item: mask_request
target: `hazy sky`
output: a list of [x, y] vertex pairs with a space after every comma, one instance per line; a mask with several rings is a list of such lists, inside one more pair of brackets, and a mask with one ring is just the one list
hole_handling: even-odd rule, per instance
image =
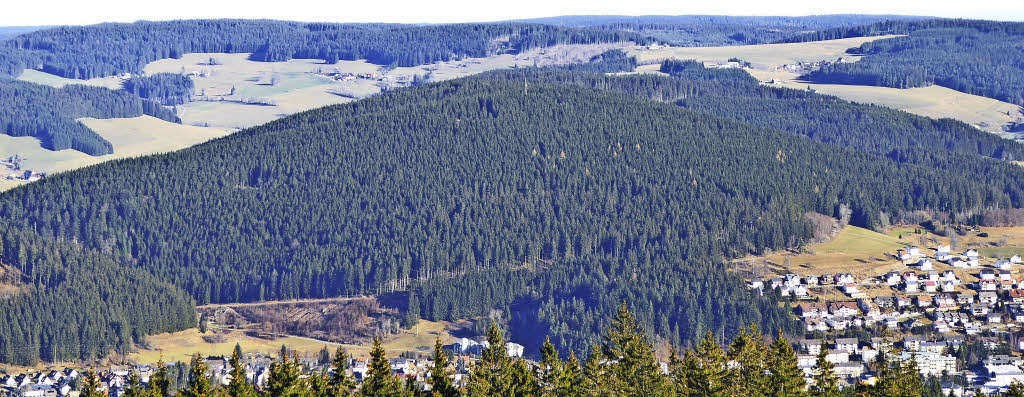
[[87, 24], [102, 22], [129, 22], [143, 19], [152, 20], [207, 18], [263, 18], [304, 21], [355, 22], [469, 22], [577, 14], [658, 15], [705, 14], [728, 15], [802, 15], [846, 13], [919, 15], [1024, 21], [1024, 8], [1019, 0], [982, 0], [962, 1], [940, 0], [861, 0], [843, 1], [821, 0], [731, 0], [723, 1], [689, 0], [654, 1], [592, 0], [426, 0], [412, 1], [382, 0], [372, 1], [266, 0], [230, 1], [208, 0], [144, 0], [138, 1], [110, 0], [17, 0], [6, 3], [0, 16], [0, 26]]

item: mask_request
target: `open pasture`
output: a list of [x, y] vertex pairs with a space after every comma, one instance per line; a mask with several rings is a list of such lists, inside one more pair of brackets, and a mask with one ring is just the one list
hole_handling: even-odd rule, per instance
[[803, 43], [713, 47], [668, 47], [653, 49], [637, 47], [629, 51], [644, 65], [637, 69], [643, 72], [656, 72], [658, 68], [657, 62], [666, 59], [692, 59], [704, 62], [723, 62], [734, 57], [751, 63], [751, 68], [745, 68], [750, 74], [766, 84], [795, 89], [813, 89], [822, 94], [832, 95], [854, 102], [880, 105], [931, 118], [952, 118], [973, 125], [982, 130], [992, 132], [1000, 132], [1002, 127], [1012, 122], [1024, 121], [1020, 106], [993, 99], [965, 93], [939, 86], [904, 89], [870, 86], [829, 84], [812, 84], [799, 80], [799, 73], [780, 70], [780, 66], [799, 62], [834, 61], [841, 57], [854, 62], [860, 58], [845, 53], [846, 49], [858, 46], [866, 42], [895, 36], [878, 36]]

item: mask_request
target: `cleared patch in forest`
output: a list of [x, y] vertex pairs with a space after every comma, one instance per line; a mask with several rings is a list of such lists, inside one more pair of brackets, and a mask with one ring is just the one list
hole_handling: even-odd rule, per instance
[[[22, 170], [31, 170], [50, 174], [79, 168], [111, 160], [177, 150], [229, 134], [227, 130], [183, 125], [168, 122], [148, 116], [142, 116], [133, 118], [101, 119], [86, 118], [79, 120], [112, 143], [114, 147], [114, 154], [99, 156], [92, 156], [73, 150], [52, 151], [41, 146], [39, 140], [33, 137], [14, 137], [0, 134], [0, 158], [6, 158], [16, 155], [22, 159], [21, 166]], [[5, 190], [21, 185], [25, 182], [7, 180], [6, 176], [13, 170], [4, 170], [0, 184], [0, 189]]]
[[1021, 107], [1013, 104], [937, 86], [904, 89], [870, 86], [830, 84], [812, 84], [798, 79], [801, 74], [779, 69], [784, 65], [800, 62], [835, 61], [841, 57], [850, 62], [857, 62], [861, 57], [845, 54], [846, 49], [858, 46], [866, 42], [896, 36], [877, 36], [802, 43], [690, 48], [668, 47], [653, 49], [646, 47], [637, 47], [630, 51], [643, 65], [638, 70], [645, 72], [656, 72], [660, 61], [666, 59], [693, 59], [698, 61], [719, 63], [735, 58], [752, 63], [746, 70], [765, 84], [796, 89], [813, 89], [820, 93], [831, 95], [854, 102], [874, 104], [906, 111], [918, 115], [935, 118], [953, 118], [975, 126], [984, 131], [994, 132], [1008, 138], [1017, 138], [1014, 134], [1003, 133], [1004, 127], [1012, 123], [1024, 121], [1024, 114]]

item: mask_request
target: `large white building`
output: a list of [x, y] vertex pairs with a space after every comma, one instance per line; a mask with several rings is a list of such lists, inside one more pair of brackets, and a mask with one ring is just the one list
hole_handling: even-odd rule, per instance
[[902, 361], [907, 361], [913, 358], [915, 359], [920, 373], [924, 376], [934, 375], [941, 376], [944, 372], [948, 374], [952, 374], [956, 373], [956, 358], [952, 356], [931, 352], [922, 351], [914, 353], [906, 352], [899, 354], [896, 358]]

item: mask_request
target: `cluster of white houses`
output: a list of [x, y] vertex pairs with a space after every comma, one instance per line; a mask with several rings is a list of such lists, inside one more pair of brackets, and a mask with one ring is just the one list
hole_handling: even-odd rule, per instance
[[[933, 258], [925, 257], [918, 247], [909, 247], [893, 254], [908, 268], [903, 271], [891, 271], [883, 275], [859, 280], [851, 273], [812, 275], [789, 274], [766, 281], [756, 279], [751, 281], [750, 288], [757, 289], [771, 288], [779, 291], [780, 295], [809, 300], [811, 289], [836, 288], [847, 296], [842, 300], [807, 302], [797, 304], [795, 312], [804, 322], [808, 332], [842, 331], [851, 327], [868, 327], [881, 324], [892, 330], [910, 330], [924, 326], [933, 327], [937, 333], [959, 333], [974, 335], [988, 328], [1024, 323], [1024, 280], [1017, 280], [1012, 270], [1024, 261], [1017, 255], [983, 266], [977, 251], [969, 250], [960, 255], [952, 255], [949, 246], [939, 245]], [[864, 293], [864, 288], [889, 288], [891, 293], [875, 294], [873, 299]], [[935, 260], [965, 270], [935, 270]], [[958, 274], [975, 275], [976, 280], [966, 284]]]
[[[75, 381], [80, 375], [76, 369], [66, 369], [22, 374], [0, 374], [0, 396], [23, 397], [78, 397], [81, 383]], [[142, 365], [132, 366], [110, 366], [96, 372], [102, 391], [111, 397], [121, 397], [124, 393], [132, 373], [138, 375], [142, 384], [147, 385], [155, 370], [154, 365]], [[476, 341], [466, 338], [461, 338], [445, 348], [450, 352], [455, 384], [461, 384], [468, 374], [467, 370], [488, 345], [488, 341]], [[392, 372], [400, 378], [413, 378], [417, 384], [422, 385], [433, 363], [430, 359], [390, 358]], [[244, 359], [247, 382], [262, 388], [269, 379], [269, 368], [273, 361], [269, 356], [249, 354]], [[230, 366], [223, 357], [208, 357], [205, 361], [209, 368], [208, 374], [215, 384], [227, 385], [231, 381]], [[348, 367], [351, 375], [360, 382], [368, 372], [369, 358], [365, 357], [350, 357]], [[332, 370], [329, 363], [322, 363], [312, 358], [300, 359], [300, 364], [306, 373], [318, 373]], [[506, 353], [511, 357], [522, 357], [524, 350], [522, 344], [506, 343]], [[176, 363], [168, 363], [169, 368]]]
[[[948, 335], [938, 339], [909, 335], [898, 341], [888, 338], [877, 337], [863, 343], [856, 338], [838, 338], [830, 340], [816, 339], [805, 339], [798, 342], [798, 364], [810, 382], [817, 367], [817, 356], [823, 349], [826, 353], [826, 360], [833, 364], [835, 372], [846, 385], [858, 382], [872, 383], [875, 379], [875, 373], [870, 371], [870, 364], [884, 351], [889, 359], [904, 361], [914, 360], [921, 375], [947, 378], [958, 375], [959, 382], [950, 381], [943, 384], [943, 394], [963, 395], [975, 390], [980, 390], [985, 394], [1004, 393], [1013, 382], [1024, 382], [1024, 372], [1021, 368], [1024, 362], [1018, 355], [991, 355], [975, 367], [961, 370], [956, 358], [951, 353], [966, 341], [966, 337], [958, 335]], [[977, 338], [989, 349], [996, 349], [1001, 342], [997, 337]]]

